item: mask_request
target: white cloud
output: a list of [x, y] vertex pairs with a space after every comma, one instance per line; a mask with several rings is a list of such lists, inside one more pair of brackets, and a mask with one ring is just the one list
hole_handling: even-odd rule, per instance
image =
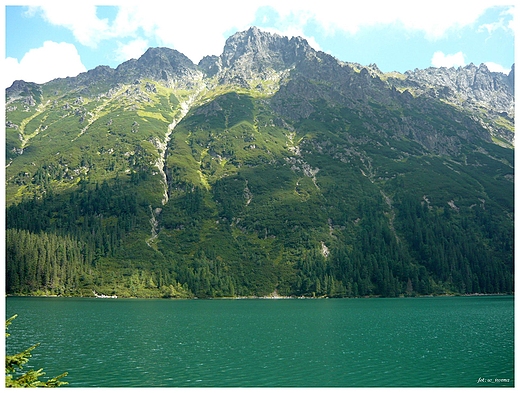
[[489, 35], [498, 30], [510, 31], [514, 33], [516, 28], [515, 19], [515, 9], [512, 5], [501, 12], [500, 19], [491, 23], [479, 25], [479, 31], [487, 31]]
[[174, 7], [162, 6], [162, 2], [157, 8], [145, 3], [133, 3], [120, 6], [118, 14], [111, 28], [114, 36], [128, 36], [141, 31], [143, 36], [150, 40], [155, 39], [161, 45], [172, 47], [197, 62], [205, 55], [214, 54], [220, 54], [229, 32], [248, 28], [254, 20], [257, 6], [254, 2], [235, 1], [213, 2], [196, 2], [192, 1], [176, 3]]
[[488, 62], [484, 63], [491, 72], [500, 72], [506, 74], [506, 75], [510, 73], [511, 69], [509, 67], [509, 69], [499, 64], [492, 62]]
[[489, 8], [496, 5], [504, 5], [504, 1], [496, 0], [473, 0], [470, 6], [465, 2], [441, 0], [434, 2], [420, 2], [408, 0], [382, 1], [341, 2], [325, 0], [318, 1], [296, 0], [281, 1], [277, 0], [269, 0], [260, 2], [276, 10], [280, 16], [282, 23], [289, 20], [301, 25], [312, 21], [318, 23], [326, 33], [333, 34], [339, 32], [344, 32], [354, 34], [364, 27], [388, 24], [400, 25], [409, 30], [421, 31], [430, 39], [442, 38], [449, 29], [467, 26], [472, 24]]
[[31, 14], [41, 12], [45, 20], [54, 25], [58, 26], [62, 26], [70, 30], [78, 41], [83, 45], [95, 48], [100, 41], [111, 36], [107, 19], [99, 19], [96, 14], [96, 6], [85, 1], [75, 2], [57, 2], [51, 1], [42, 6], [30, 7], [28, 13]]
[[[283, 35], [299, 35], [308, 39], [311, 44], [315, 43], [312, 37], [305, 37], [304, 30], [310, 23], [319, 26], [325, 34], [348, 33], [353, 34], [365, 27], [388, 24], [401, 26], [409, 30], [423, 32], [428, 39], [439, 39], [450, 29], [472, 25], [489, 7], [508, 4], [502, 0], [473, 0], [470, 6], [465, 2], [438, 0], [434, 2], [418, 2], [414, 0], [343, 2], [328, 0], [247, 0], [195, 1], [177, 2], [170, 7], [164, 2], [143, 2], [132, 0], [121, 4], [115, 20], [111, 23], [106, 19], [100, 19], [96, 14], [96, 6], [88, 0], [79, 2], [48, 2], [44, 5], [30, 8], [31, 13], [41, 12], [46, 20], [55, 25], [70, 29], [79, 43], [94, 48], [102, 40], [113, 38], [132, 38], [136, 40], [132, 45], [134, 49], [145, 39], [149, 41], [156, 40], [162, 45], [173, 47], [197, 62], [203, 55], [220, 53], [230, 31], [247, 29], [254, 21], [258, 10], [262, 7], [269, 7], [278, 14], [277, 24], [273, 27]], [[496, 29], [495, 24], [480, 27], [486, 29]], [[511, 5], [503, 15], [512, 13]], [[132, 50], [128, 47], [120, 50]]]
[[116, 52], [116, 60], [123, 62], [132, 59], [136, 59], [140, 57], [147, 50], [149, 46], [148, 41], [140, 38], [139, 38], [125, 44], [118, 43], [118, 48]]
[[10, 86], [14, 80], [21, 79], [30, 82], [43, 83], [59, 77], [75, 76], [80, 73], [86, 71], [85, 67], [82, 63], [79, 55], [74, 45], [67, 43], [58, 43], [51, 41], [45, 41], [42, 47], [29, 50], [20, 61], [13, 58], [6, 58], [4, 63], [5, 67], [4, 80], [3, 79], [4, 87]]
[[464, 66], [465, 64], [464, 54], [462, 52], [458, 52], [454, 54], [449, 54], [447, 55], [440, 51], [436, 51], [431, 59], [431, 63], [433, 67], [448, 67], [446, 68]]
[[262, 28], [262, 30], [273, 34], [277, 34], [282, 36], [286, 36], [290, 38], [293, 37], [301, 37], [307, 40], [310, 46], [316, 50], [322, 50], [319, 44], [313, 36], [306, 35], [304, 31], [300, 29], [293, 27], [289, 27], [285, 28]]
[[223, 0], [218, 2], [185, 2], [177, 4], [170, 9], [159, 9], [146, 3], [133, 2], [120, 6], [118, 14], [110, 28], [111, 36], [118, 37], [135, 35], [139, 30], [148, 40], [155, 39], [162, 45], [170, 46], [180, 51], [197, 63], [203, 55], [220, 53], [230, 31], [246, 29], [254, 22], [258, 9], [262, 7], [270, 7], [278, 16], [275, 26], [267, 30], [290, 36], [298, 35], [306, 38], [313, 47], [320, 49], [315, 39], [305, 34], [305, 26], [311, 24], [318, 25], [325, 34], [346, 33], [357, 33], [362, 27], [386, 24], [398, 24], [408, 29], [422, 31], [430, 38], [439, 38], [452, 26], [464, 26], [474, 22], [485, 10], [488, 3], [476, 1], [476, 5], [469, 6], [455, 2], [449, 6], [449, 12], [437, 3], [430, 4], [407, 1], [367, 1], [358, 3], [323, 0], [318, 2], [306, 0], [251, 0], [245, 1]]
[[[260, 9], [268, 7], [277, 15], [270, 30], [289, 36], [297, 35], [306, 38], [313, 47], [320, 49], [314, 37], [304, 34], [308, 27], [317, 27], [324, 34], [354, 34], [366, 27], [389, 25], [399, 26], [410, 31], [422, 32], [427, 38], [433, 40], [441, 38], [451, 29], [473, 25], [485, 11], [493, 6], [506, 6], [503, 13], [505, 22], [510, 19], [508, 15], [513, 13], [510, 0], [473, 0], [469, 6], [466, 2], [439, 0], [435, 2], [418, 2], [414, 0], [398, 0], [392, 1], [370, 0], [358, 2], [341, 2], [329, 0], [249, 0], [193, 1], [177, 2], [173, 5], [163, 2], [129, 0], [123, 3], [119, 0], [118, 12], [114, 20], [100, 19], [96, 13], [96, 6], [89, 0], [78, 2], [48, 2], [44, 5], [30, 8], [32, 13], [41, 13], [45, 19], [54, 25], [68, 28], [81, 44], [94, 48], [99, 42], [109, 39], [133, 39], [128, 45], [120, 44], [116, 54], [119, 59], [135, 57], [142, 51], [145, 42], [171, 47], [181, 52], [197, 63], [205, 55], [220, 54], [228, 36], [236, 30], [244, 30], [251, 26], [257, 17], [262, 18], [263, 14], [257, 14]], [[489, 24], [481, 29], [496, 29], [496, 25]]]
[[20, 67], [17, 59], [8, 57], [4, 61], [4, 65], [3, 67], [4, 71], [2, 81], [4, 88], [9, 87], [13, 81], [23, 79], [22, 73], [20, 71]]

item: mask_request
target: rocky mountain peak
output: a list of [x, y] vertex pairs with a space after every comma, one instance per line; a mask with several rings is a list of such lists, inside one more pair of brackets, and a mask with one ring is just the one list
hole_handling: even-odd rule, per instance
[[196, 65], [185, 55], [173, 49], [161, 47], [162, 48], [150, 48], [138, 59], [133, 59], [123, 63], [117, 67], [116, 72], [124, 82], [130, 82], [133, 80], [141, 78], [148, 78], [163, 82], [167, 85], [174, 86], [182, 86], [186, 87], [191, 86], [192, 82], [199, 79], [199, 72]]
[[23, 98], [26, 105], [34, 106], [36, 102], [40, 101], [42, 93], [40, 85], [32, 82], [26, 82], [22, 80], [15, 80], [11, 86], [6, 89], [6, 104], [17, 99]]
[[141, 65], [150, 68], [155, 68], [159, 67], [168, 68], [175, 70], [183, 68], [189, 69], [193, 69], [196, 67], [188, 57], [174, 49], [163, 47], [156, 47], [154, 48], [150, 48], [136, 61]]
[[26, 82], [22, 80], [15, 80], [10, 87], [6, 88], [9, 95], [29, 95], [35, 88], [39, 88], [37, 84], [32, 82]]
[[247, 85], [248, 80], [256, 78], [271, 78], [273, 72], [277, 73], [285, 71], [293, 67], [297, 62], [303, 60], [308, 53], [315, 52], [305, 39], [299, 37], [287, 38], [274, 33], [262, 31], [256, 27], [252, 27], [246, 31], [236, 33], [227, 40], [222, 53], [219, 57], [213, 56], [204, 58], [198, 65], [209, 75], [220, 73], [219, 80], [224, 83], [237, 83], [241, 85]]

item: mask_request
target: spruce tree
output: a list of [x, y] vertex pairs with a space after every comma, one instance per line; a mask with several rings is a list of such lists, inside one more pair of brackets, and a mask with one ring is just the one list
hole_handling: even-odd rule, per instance
[[[56, 387], [69, 384], [59, 380], [64, 377], [69, 373], [64, 373], [56, 377], [48, 379], [45, 381], [40, 380], [39, 378], [45, 375], [42, 369], [34, 370], [30, 370], [24, 373], [16, 369], [22, 370], [23, 366], [28, 362], [32, 352], [39, 344], [39, 343], [30, 347], [19, 353], [12, 355], [6, 355], [6, 368], [5, 387]], [[7, 331], [8, 327], [17, 316], [16, 314], [6, 321], [6, 329]], [[6, 332], [6, 339], [10, 335]]]

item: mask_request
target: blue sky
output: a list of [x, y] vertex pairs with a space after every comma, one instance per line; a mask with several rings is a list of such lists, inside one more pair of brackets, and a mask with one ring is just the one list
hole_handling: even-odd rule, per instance
[[477, 64], [486, 63], [492, 71], [508, 73], [514, 61], [515, 12], [512, 0], [504, 2], [498, 0], [444, 1], [431, 2], [402, 0], [386, 1], [369, 0], [359, 1], [255, 0], [183, 1], [156, 2], [150, 1], [127, 1], [118, 6], [96, 6], [88, 1], [43, 1], [31, 6], [5, 6], [5, 58], [2, 76], [5, 88], [17, 79], [42, 83], [58, 77], [74, 76], [99, 65], [108, 65], [114, 68], [119, 64], [131, 58], [138, 58], [148, 47], [165, 46], [179, 50], [196, 63], [205, 55], [220, 55], [226, 39], [234, 32], [244, 30], [254, 25], [264, 30], [288, 36], [302, 36], [316, 49], [326, 52], [343, 61], [355, 62], [365, 65], [375, 63], [383, 72], [396, 71], [403, 72], [417, 68], [462, 66], [472, 63]]

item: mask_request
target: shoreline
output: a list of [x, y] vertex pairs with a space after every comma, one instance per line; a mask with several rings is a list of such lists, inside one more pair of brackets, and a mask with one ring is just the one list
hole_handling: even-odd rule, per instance
[[12, 297], [23, 297], [46, 298], [74, 298], [97, 299], [115, 299], [170, 300], [309, 300], [332, 299], [393, 299], [416, 298], [460, 297], [472, 297], [495, 296], [510, 296], [515, 297], [514, 293], [475, 293], [471, 294], [435, 294], [410, 296], [385, 297], [376, 295], [370, 296], [347, 297], [309, 296], [273, 296], [269, 295], [263, 296], [246, 296], [224, 297], [215, 297], [199, 298], [195, 297], [189, 298], [175, 298], [153, 297], [125, 297], [114, 295], [83, 296], [65, 295], [58, 295], [44, 294], [40, 295], [34, 294], [5, 294], [5, 298]]

